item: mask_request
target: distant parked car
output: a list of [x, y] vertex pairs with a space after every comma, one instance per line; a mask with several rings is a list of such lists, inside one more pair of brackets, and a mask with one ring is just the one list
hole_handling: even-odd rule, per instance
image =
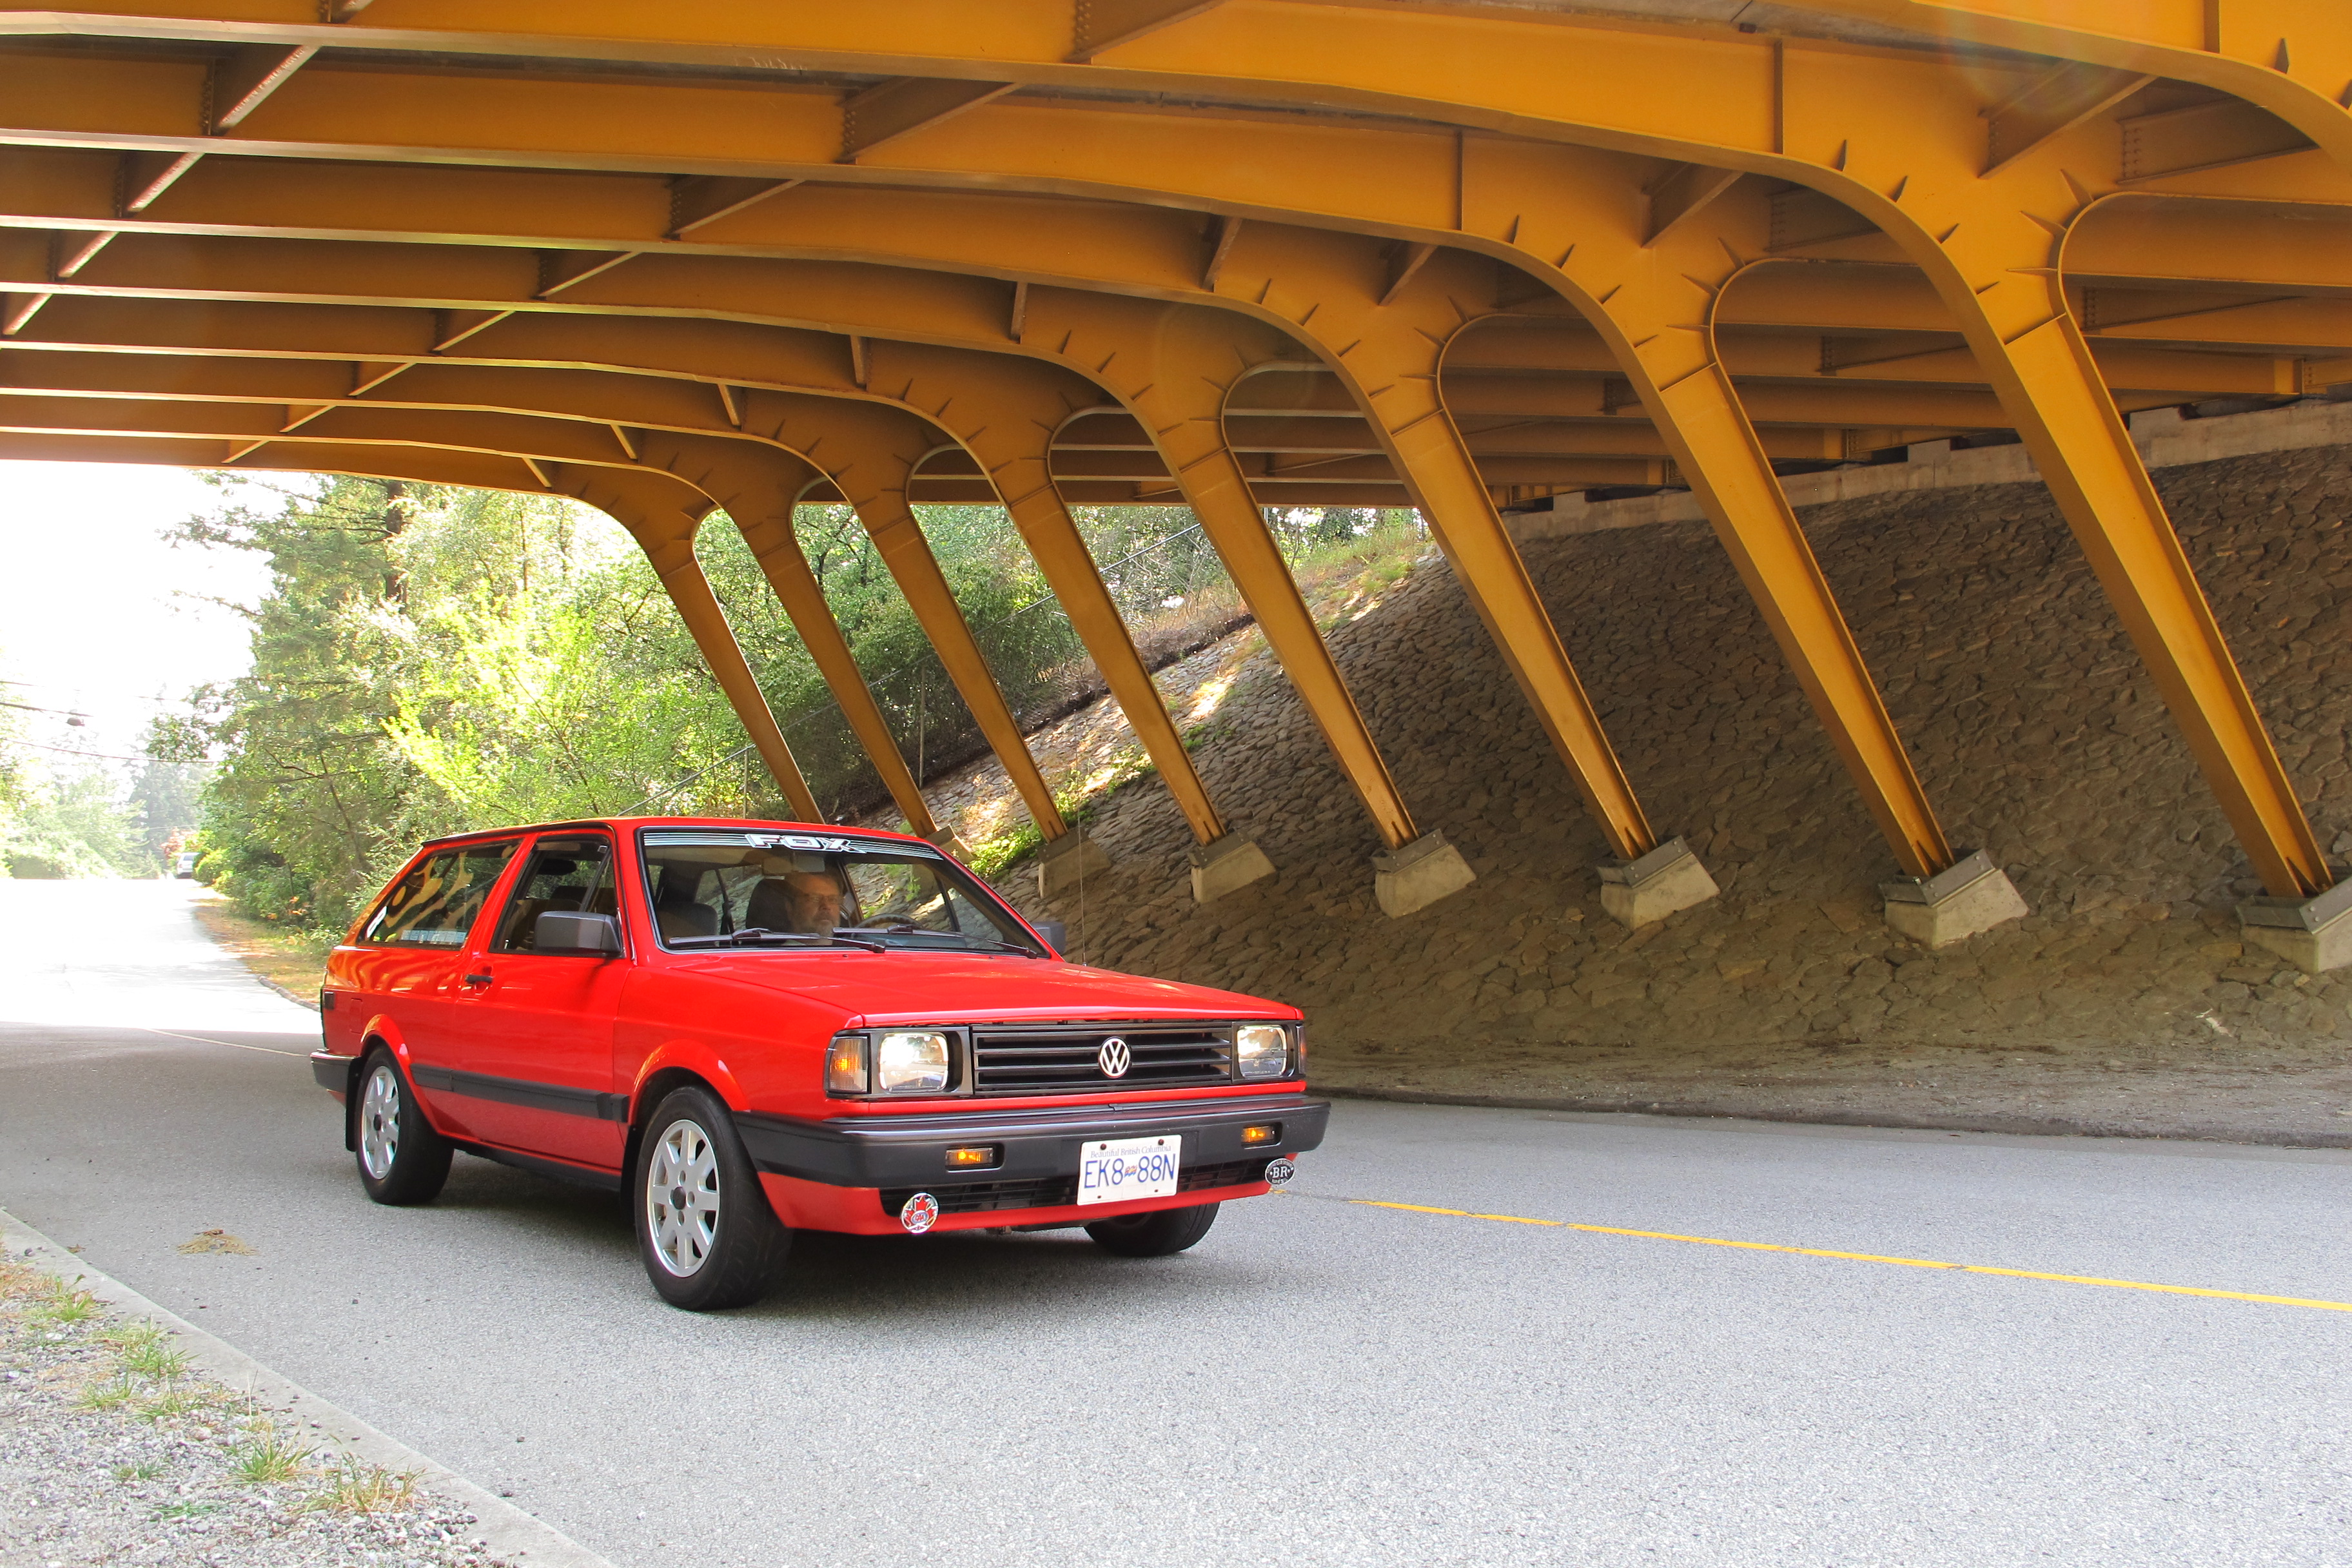
[[197, 851], [182, 851], [174, 858], [174, 876], [181, 879], [189, 879], [194, 878], [197, 864], [201, 858], [201, 853]]
[[627, 1194], [647, 1276], [666, 1300], [696, 1310], [747, 1304], [765, 1291], [798, 1228], [877, 1236], [986, 1227], [1083, 1228], [1104, 1249], [1132, 1257], [1171, 1255], [1202, 1240], [1223, 1202], [1267, 1193], [1322, 1139], [1328, 1105], [1305, 1097], [1302, 1015], [1275, 1002], [1074, 964], [971, 872], [920, 838], [743, 819], [635, 818], [518, 828], [429, 842], [393, 880], [331, 957], [320, 997], [324, 1047], [311, 1058], [318, 1080], [344, 1103], [345, 1137], [369, 1195], [385, 1205], [429, 1203], [446, 1182], [453, 1150]]

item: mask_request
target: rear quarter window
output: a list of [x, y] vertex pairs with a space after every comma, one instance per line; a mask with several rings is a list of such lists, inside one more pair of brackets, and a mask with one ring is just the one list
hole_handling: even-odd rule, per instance
[[431, 854], [397, 879], [360, 931], [358, 941], [362, 945], [457, 949], [462, 947], [515, 846], [508, 843], [458, 847]]

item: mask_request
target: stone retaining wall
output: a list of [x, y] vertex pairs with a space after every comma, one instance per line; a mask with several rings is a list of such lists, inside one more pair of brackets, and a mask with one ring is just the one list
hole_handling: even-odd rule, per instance
[[[2352, 1036], [2352, 975], [2305, 977], [2238, 942], [2231, 904], [2258, 887], [2045, 490], [2025, 483], [1867, 497], [1805, 509], [1804, 522], [1956, 845], [1990, 850], [2033, 909], [2031, 918], [1937, 954], [1909, 947], [1883, 926], [1874, 885], [1896, 869], [1709, 529], [1695, 521], [1528, 542], [1526, 558], [1655, 826], [1690, 839], [1724, 889], [1720, 900], [1635, 933], [1601, 915], [1593, 870], [1604, 846], [1447, 569], [1432, 561], [1332, 641], [1421, 826], [1446, 832], [1480, 875], [1474, 888], [1398, 922], [1372, 904], [1370, 829], [1305, 711], [1262, 653], [1242, 673], [1197, 758], [1220, 808], [1273, 858], [1277, 875], [1206, 908], [1189, 900], [1182, 823], [1156, 779], [1121, 790], [1092, 825], [1118, 868], [1054, 906], [1089, 961], [1280, 997], [1308, 1008], [1325, 1063], [1458, 1047], [1523, 1061], [1573, 1047], [1908, 1041], [2011, 1048], [2049, 1042], [2280, 1044]], [[2162, 469], [2157, 479], [2325, 842], [2352, 850], [2346, 728], [2352, 700], [2352, 557], [2341, 531], [2352, 489], [2352, 448], [2331, 446]]]

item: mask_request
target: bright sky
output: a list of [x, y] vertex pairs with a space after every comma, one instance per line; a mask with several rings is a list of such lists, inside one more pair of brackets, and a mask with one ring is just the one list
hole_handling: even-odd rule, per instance
[[0, 700], [86, 712], [88, 723], [73, 729], [56, 714], [18, 713], [26, 741], [99, 752], [133, 753], [146, 721], [200, 683], [235, 678], [249, 665], [247, 622], [234, 611], [185, 595], [209, 595], [251, 605], [268, 584], [265, 562], [247, 552], [168, 545], [160, 536], [192, 512], [212, 512], [221, 497], [187, 470], [143, 466], [0, 461], [0, 679], [17, 683], [0, 689]]

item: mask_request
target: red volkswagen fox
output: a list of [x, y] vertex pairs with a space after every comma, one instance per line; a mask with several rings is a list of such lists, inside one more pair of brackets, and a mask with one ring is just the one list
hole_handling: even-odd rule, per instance
[[632, 818], [511, 829], [432, 841], [403, 869], [331, 955], [320, 1000], [325, 1048], [312, 1056], [317, 1080], [343, 1102], [345, 1136], [369, 1195], [389, 1205], [429, 1203], [446, 1182], [453, 1150], [629, 1194], [644, 1263], [656, 1290], [675, 1306], [705, 1310], [755, 1301], [783, 1263], [792, 1229], [919, 1235], [937, 1229], [1082, 1227], [1108, 1251], [1143, 1258], [1181, 1251], [1205, 1236], [1222, 1201], [1264, 1194], [1321, 1141], [1328, 1105], [1304, 1096], [1300, 1013], [1261, 999], [1071, 964], [979, 879], [924, 840], [889, 834], [751, 820]]

